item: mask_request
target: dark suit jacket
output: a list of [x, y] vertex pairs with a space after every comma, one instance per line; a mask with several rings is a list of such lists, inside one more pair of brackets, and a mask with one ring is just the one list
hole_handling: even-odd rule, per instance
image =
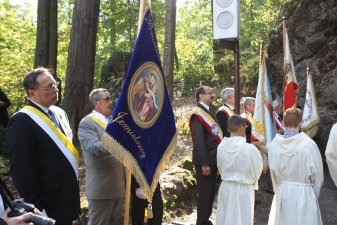
[[0, 100], [5, 104], [4, 106], [0, 106], [0, 124], [1, 124], [5, 127], [7, 126], [8, 120], [8, 114], [7, 109], [10, 105], [11, 104], [9, 99], [7, 97], [5, 93], [1, 90], [0, 91]]
[[[192, 161], [194, 165], [216, 165], [217, 163], [216, 157], [218, 144], [219, 144], [206, 128], [199, 120], [199, 119], [194, 116], [193, 116], [190, 121], [190, 125], [191, 133], [193, 141], [193, 157]], [[213, 117], [216, 122], [217, 120], [214, 114], [209, 112], [209, 111], [199, 103], [196, 106], [201, 108], [207, 112]], [[219, 124], [218, 122], [219, 130], [220, 128]]]
[[228, 118], [229, 120], [228, 115], [221, 111], [219, 111], [216, 113], [216, 117], [220, 124], [221, 130], [223, 131], [224, 137], [230, 137], [230, 132], [228, 130]]
[[[31, 117], [24, 113], [17, 113], [10, 118], [6, 132], [6, 141], [9, 152], [11, 175], [21, 197], [24, 197], [25, 202], [32, 203], [41, 211], [45, 208], [48, 217], [52, 218], [61, 223], [71, 222], [77, 218], [80, 212], [80, 208], [79, 187], [75, 172], [67, 159], [55, 143]], [[40, 108], [30, 101], [28, 105], [38, 109], [44, 113]], [[67, 118], [63, 114], [62, 118]]]

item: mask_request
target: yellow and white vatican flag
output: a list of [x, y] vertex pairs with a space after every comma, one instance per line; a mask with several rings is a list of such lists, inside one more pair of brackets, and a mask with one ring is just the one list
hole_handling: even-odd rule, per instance
[[253, 140], [252, 138], [252, 142], [260, 151], [262, 156], [263, 162], [263, 170], [264, 174], [268, 169], [269, 167], [268, 158], [268, 147], [270, 143], [275, 137], [275, 130], [273, 113], [272, 106], [272, 98], [269, 80], [266, 66], [262, 51], [262, 43], [261, 45], [261, 55], [259, 71], [259, 78], [258, 83], [255, 100], [255, 107], [252, 126], [252, 135], [257, 139]]
[[302, 123], [302, 131], [306, 133], [309, 137], [313, 138], [317, 132], [318, 128], [317, 125], [320, 121], [320, 119], [314, 88], [312, 77], [309, 72], [309, 68], [307, 68], [307, 84], [306, 99], [303, 110]]

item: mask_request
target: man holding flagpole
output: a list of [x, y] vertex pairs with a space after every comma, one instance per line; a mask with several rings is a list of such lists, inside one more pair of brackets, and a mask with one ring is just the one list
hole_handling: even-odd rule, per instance
[[21, 110], [12, 116], [8, 124], [6, 132], [6, 140], [9, 152], [11, 175], [20, 195], [26, 202], [34, 204], [43, 214], [56, 220], [56, 225], [71, 225], [73, 221], [77, 219], [80, 213], [80, 202], [78, 182], [78, 176], [79, 156], [78, 152], [72, 143], [72, 133], [66, 113], [60, 108], [53, 105], [58, 101], [58, 94], [57, 83], [47, 69], [43, 68], [37, 68], [28, 73], [25, 77], [23, 83], [29, 98], [28, 106], [23, 107]]
[[90, 104], [93, 111], [81, 120], [78, 131], [78, 136], [81, 146], [83, 152], [86, 169], [86, 195], [88, 202], [89, 218], [88, 225], [92, 225], [105, 224], [109, 225], [118, 224], [122, 224], [122, 217], [124, 201], [125, 185], [125, 175], [123, 165], [102, 146], [101, 140], [108, 122], [107, 116], [110, 116], [112, 109], [112, 98], [106, 89], [99, 88], [92, 91], [89, 96]]
[[175, 119], [170, 97], [166, 85], [161, 62], [154, 26], [154, 22], [151, 11], [148, 4], [143, 5], [148, 1], [140, 1], [141, 9], [139, 15], [139, 32], [124, 82], [123, 87], [108, 123], [105, 133], [102, 138], [102, 143], [105, 148], [128, 169], [126, 180], [126, 198], [124, 224], [128, 224], [128, 218], [131, 177], [131, 173], [136, 180], [144, 194], [147, 200], [151, 203], [153, 196], [158, 184], [159, 177], [176, 148], [177, 138]]
[[196, 94], [197, 106], [194, 108], [190, 118], [190, 128], [193, 144], [193, 157], [192, 162], [196, 170], [197, 178], [198, 195], [197, 196], [197, 218], [196, 225], [209, 225], [213, 223], [209, 219], [211, 215], [216, 188], [217, 161], [216, 157], [217, 153], [217, 148], [223, 137], [222, 131], [214, 113], [210, 111], [210, 106], [214, 99], [214, 95], [209, 87], [205, 86], [197, 87]]

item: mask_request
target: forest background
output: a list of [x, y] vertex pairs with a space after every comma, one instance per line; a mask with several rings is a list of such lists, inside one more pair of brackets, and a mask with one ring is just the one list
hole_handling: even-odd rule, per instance
[[[140, 0], [50, 0], [26, 1], [0, 0], [0, 87], [7, 95], [11, 101], [11, 105], [8, 109], [10, 116], [25, 105], [28, 99], [24, 90], [22, 83], [24, 77], [29, 71], [38, 66], [52, 65], [56, 70], [56, 74], [62, 81], [62, 97], [61, 107], [66, 110], [75, 134], [79, 122], [89, 111], [86, 97], [93, 88], [104, 87], [108, 88], [116, 103], [120, 91], [137, 35], [139, 6]], [[151, 4], [160, 53], [165, 66], [165, 49], [173, 49], [174, 58], [172, 70], [168, 75], [172, 81], [170, 85], [173, 93], [181, 93], [183, 97], [193, 95], [196, 86], [205, 85], [210, 86], [219, 92], [225, 87], [234, 85], [234, 61], [233, 52], [220, 48], [218, 41], [213, 40], [212, 27], [212, 0], [152, 0]], [[258, 65], [260, 54], [260, 40], [264, 39], [266, 49], [269, 43], [269, 34], [278, 29], [282, 23], [282, 17], [285, 4], [296, 5], [298, 1], [282, 0], [246, 0], [240, 2], [240, 68], [241, 90], [242, 96], [255, 96], [258, 73]], [[0, 144], [1, 155], [7, 154], [2, 136]], [[168, 42], [165, 38], [173, 32], [174, 42]], [[79, 33], [84, 26], [87, 33]]]

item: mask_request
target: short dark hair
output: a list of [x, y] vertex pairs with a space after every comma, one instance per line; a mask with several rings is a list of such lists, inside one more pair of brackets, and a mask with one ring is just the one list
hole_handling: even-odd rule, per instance
[[233, 115], [229, 118], [228, 123], [228, 128], [229, 132], [237, 132], [241, 127], [245, 127], [246, 125], [246, 120], [242, 117], [239, 115]]
[[297, 127], [302, 121], [302, 111], [300, 109], [294, 108], [288, 108], [284, 113], [283, 120], [285, 127], [292, 128]]
[[204, 94], [205, 92], [205, 90], [206, 86], [199, 86], [201, 87], [197, 88], [195, 93], [197, 102], [199, 102], [200, 98], [199, 96], [200, 94]]
[[35, 88], [38, 86], [37, 77], [42, 74], [49, 74], [49, 70], [43, 67], [39, 67], [29, 72], [25, 77], [23, 81], [23, 84], [27, 94], [28, 96], [28, 90]]

